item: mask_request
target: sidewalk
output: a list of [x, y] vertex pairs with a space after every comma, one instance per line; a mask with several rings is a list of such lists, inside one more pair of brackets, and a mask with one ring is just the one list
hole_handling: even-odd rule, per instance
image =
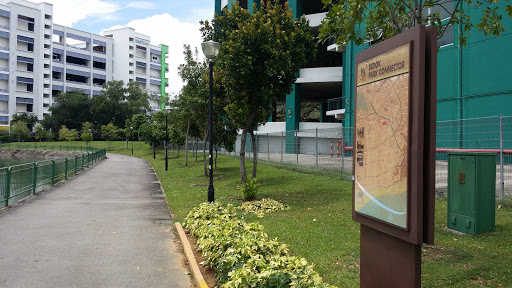
[[0, 287], [162, 287], [185, 288], [192, 287], [191, 280], [184, 265], [184, 258], [180, 253], [174, 236], [170, 231], [173, 226], [156, 224], [156, 220], [171, 219], [164, 199], [153, 194], [161, 194], [159, 184], [152, 183], [156, 178], [150, 165], [143, 159], [109, 153], [107, 159], [62, 185], [0, 215]]

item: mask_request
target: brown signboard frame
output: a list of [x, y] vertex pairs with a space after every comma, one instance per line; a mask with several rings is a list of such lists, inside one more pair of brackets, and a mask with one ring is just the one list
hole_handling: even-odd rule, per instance
[[[425, 26], [420, 25], [371, 47], [361, 52], [356, 55], [356, 67], [363, 62], [405, 45], [409, 44], [410, 51], [409, 74], [408, 129], [407, 162], [407, 223], [405, 228], [390, 224], [379, 219], [355, 211], [355, 180], [353, 184], [352, 217], [354, 221], [371, 228], [416, 245], [433, 240], [433, 193], [428, 192], [432, 189], [433, 164], [431, 151], [435, 144], [435, 129], [431, 126], [435, 121], [435, 82], [431, 83], [430, 76], [436, 77], [435, 64], [436, 59], [435, 55], [426, 57], [426, 53], [431, 54], [437, 54], [436, 50], [432, 51], [436, 42], [426, 38], [433, 36], [434, 27], [425, 28]], [[357, 109], [357, 76], [355, 82], [354, 108]], [[357, 159], [357, 153], [353, 153], [353, 170], [355, 174]], [[354, 117], [354, 133], [357, 131], [357, 117]], [[353, 148], [356, 147], [356, 138], [354, 134]]]

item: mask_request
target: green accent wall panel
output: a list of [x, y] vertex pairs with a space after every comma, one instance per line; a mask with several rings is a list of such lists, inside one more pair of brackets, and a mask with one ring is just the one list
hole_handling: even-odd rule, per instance
[[440, 48], [438, 55], [438, 60], [439, 66], [442, 62], [442, 69], [438, 69], [437, 86], [437, 99], [445, 99], [456, 98], [457, 94], [456, 90], [458, 85], [457, 85], [455, 77], [455, 71], [457, 67], [455, 63], [456, 50], [451, 44], [451, 46]]
[[465, 115], [471, 115], [471, 118], [485, 117], [494, 116], [498, 116], [501, 114], [505, 116], [512, 116], [512, 92], [508, 94], [493, 95], [481, 97], [465, 98], [464, 103]]
[[459, 102], [456, 98], [451, 100], [444, 101], [438, 101], [437, 104], [437, 121], [451, 120], [458, 119], [459, 113]]
[[[161, 85], [160, 90], [161, 96], [165, 97], [169, 97], [165, 91], [166, 85], [168, 85], [169, 80], [166, 77], [166, 72], [168, 69], [168, 64], [164, 61], [166, 60], [166, 56], [169, 52], [169, 49], [167, 45], [161, 45], [161, 72], [160, 70], [161, 76]], [[161, 103], [160, 106], [161, 110], [165, 108], [163, 103]]]
[[493, 94], [497, 92], [508, 92], [512, 93], [512, 87], [510, 69], [512, 66], [512, 59], [511, 55], [512, 47], [512, 33], [497, 38], [493, 38], [489, 40], [473, 43], [463, 48], [463, 96], [470, 96], [482, 94]]

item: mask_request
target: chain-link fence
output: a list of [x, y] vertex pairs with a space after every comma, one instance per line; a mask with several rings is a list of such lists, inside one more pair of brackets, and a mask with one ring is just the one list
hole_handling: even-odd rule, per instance
[[[352, 141], [352, 127], [341, 127], [334, 129], [315, 129], [269, 133], [255, 133], [256, 156], [258, 161], [281, 167], [308, 172], [326, 174], [350, 180], [353, 172]], [[447, 178], [448, 172], [447, 153], [452, 152], [484, 152], [496, 154], [496, 197], [512, 198], [512, 117], [491, 117], [437, 122], [436, 133], [436, 189], [438, 194], [444, 194], [447, 189]], [[229, 152], [223, 148], [217, 148], [218, 153], [239, 157], [240, 148], [240, 134], [233, 151]], [[246, 141], [246, 158], [250, 159], [254, 158], [251, 136], [247, 134]], [[204, 142], [194, 139], [189, 141], [189, 150], [203, 151]]]

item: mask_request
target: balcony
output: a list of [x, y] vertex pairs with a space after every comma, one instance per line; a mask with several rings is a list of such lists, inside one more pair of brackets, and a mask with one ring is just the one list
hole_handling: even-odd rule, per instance
[[10, 27], [6, 25], [0, 25], [0, 29], [9, 30], [10, 30]]
[[151, 63], [160, 64], [161, 64], [161, 61], [155, 60], [151, 60]]
[[9, 47], [1, 46], [0, 47], [0, 51], [9, 51]]
[[327, 102], [327, 108], [326, 115], [329, 116], [333, 116], [337, 119], [342, 121], [345, 117], [345, 109], [341, 107], [343, 107], [343, 99], [344, 98], [340, 97], [338, 98], [328, 99]]

